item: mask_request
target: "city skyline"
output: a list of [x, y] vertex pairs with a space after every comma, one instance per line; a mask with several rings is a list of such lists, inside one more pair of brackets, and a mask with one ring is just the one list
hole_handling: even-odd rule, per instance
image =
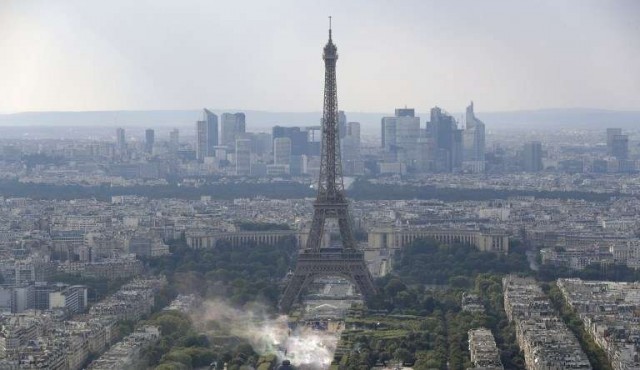
[[[631, 66], [637, 40], [598, 32], [640, 28], [630, 2], [558, 1], [542, 0], [535, 7], [498, 0], [431, 2], [343, 2], [338, 12], [346, 28], [332, 28], [330, 15], [322, 43], [313, 42], [315, 20], [338, 1], [312, 5], [191, 2], [188, 7], [164, 0], [129, 3], [117, 0], [105, 7], [94, 0], [65, 0], [52, 5], [25, 0], [0, 6], [0, 54], [19, 39], [32, 40], [0, 62], [0, 109], [26, 97], [27, 104], [160, 104], [164, 110], [0, 113], [0, 369], [112, 370], [117, 369], [338, 369], [617, 370], [640, 369], [640, 130], [640, 112], [558, 108], [491, 113], [493, 105], [596, 100], [636, 105], [636, 69]], [[324, 95], [315, 96], [321, 70], [304, 47], [312, 44], [324, 63]], [[247, 104], [283, 106], [284, 113], [214, 108]], [[41, 33], [4, 34], [2, 30], [24, 22]], [[195, 102], [203, 108], [172, 110], [166, 105]], [[291, 113], [313, 99], [313, 112]], [[370, 105], [381, 113], [362, 113], [357, 105]], [[109, 51], [128, 64], [124, 69], [110, 58]], [[73, 35], [50, 33], [56, 26], [72, 31]], [[416, 23], [423, 11], [431, 16], [426, 24]], [[572, 25], [575, 35], [553, 27]], [[510, 53], [492, 55], [498, 44]], [[417, 95], [432, 101], [401, 101]], [[234, 40], [223, 50], [212, 46]], [[597, 49], [597, 58], [583, 54]]]
[[[634, 67], [640, 53], [638, 34], [638, 3], [629, 1], [607, 3], [591, 1], [547, 2], [532, 4], [513, 4], [502, 0], [479, 3], [459, 1], [443, 4], [408, 1], [393, 4], [353, 2], [343, 6], [289, 3], [279, 7], [255, 2], [254, 6], [227, 4], [223, 6], [199, 3], [186, 10], [171, 2], [126, 5], [126, 13], [117, 6], [73, 1], [45, 5], [27, 1], [0, 5], [0, 32], [7, 36], [0, 41], [0, 50], [6, 57], [1, 63], [0, 76], [5, 83], [0, 89], [0, 112], [55, 110], [184, 109], [205, 106], [234, 107], [251, 110], [286, 111], [316, 111], [321, 95], [321, 79], [313, 73], [322, 61], [314, 47], [325, 35], [326, 14], [334, 16], [334, 29], [341, 34], [339, 43], [349, 54], [340, 73], [342, 109], [349, 111], [390, 111], [399, 105], [465, 107], [471, 99], [488, 111], [552, 108], [588, 107], [629, 111], [640, 108], [640, 71]], [[108, 27], [117, 20], [119, 27]]]

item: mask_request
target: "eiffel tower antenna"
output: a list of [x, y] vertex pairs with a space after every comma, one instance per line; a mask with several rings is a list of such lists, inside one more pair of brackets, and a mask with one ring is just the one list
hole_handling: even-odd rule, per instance
[[[362, 251], [358, 249], [351, 227], [347, 200], [344, 193], [338, 129], [338, 115], [336, 73], [336, 62], [338, 58], [337, 47], [333, 44], [331, 30], [331, 16], [330, 18], [329, 39], [324, 48], [323, 57], [325, 65], [324, 106], [323, 112], [321, 158], [320, 171], [313, 217], [305, 248], [299, 254], [295, 270], [287, 286], [280, 302], [280, 310], [287, 313], [304, 289], [318, 276], [339, 276], [349, 279], [366, 298], [375, 294], [375, 288]], [[342, 244], [342, 248], [322, 248], [322, 240], [327, 219], [337, 219]]]

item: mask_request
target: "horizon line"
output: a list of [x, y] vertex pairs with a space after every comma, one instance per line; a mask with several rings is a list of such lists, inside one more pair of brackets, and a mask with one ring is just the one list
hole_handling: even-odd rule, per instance
[[[129, 112], [180, 112], [199, 111], [205, 109], [220, 112], [251, 112], [274, 113], [283, 113], [304, 114], [315, 113], [322, 114], [321, 110], [290, 111], [282, 110], [247, 109], [241, 108], [212, 108], [202, 107], [200, 108], [188, 108], [166, 109], [161, 108], [155, 109], [107, 109], [85, 110], [44, 110], [22, 111], [0, 111], [0, 115], [14, 115], [40, 113], [44, 114], [69, 113], [106, 113]], [[527, 108], [508, 110], [492, 110], [480, 111], [476, 110], [476, 112], [493, 113], [509, 113], [524, 112], [547, 111], [572, 110], [584, 110], [627, 113], [640, 113], [640, 108], [632, 109], [617, 109], [589, 107], [550, 107], [548, 108]], [[386, 112], [376, 111], [350, 110], [341, 109], [340, 110], [348, 113], [365, 114], [387, 114]], [[415, 108], [409, 108], [421, 113], [429, 113], [429, 110], [419, 110]], [[446, 109], [438, 105], [434, 106]], [[452, 112], [450, 109], [446, 111]]]

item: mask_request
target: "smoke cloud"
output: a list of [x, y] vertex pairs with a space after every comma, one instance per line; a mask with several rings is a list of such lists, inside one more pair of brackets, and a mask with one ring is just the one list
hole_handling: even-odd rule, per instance
[[280, 362], [288, 358], [297, 369], [326, 369], [331, 363], [338, 340], [338, 334], [320, 331], [305, 327], [291, 329], [288, 324], [288, 316], [284, 315], [277, 316], [269, 315], [263, 306], [256, 304], [243, 309], [235, 308], [221, 300], [205, 301], [201, 310], [191, 315], [196, 327], [213, 320], [220, 324], [220, 330], [246, 340], [259, 355], [275, 354]]

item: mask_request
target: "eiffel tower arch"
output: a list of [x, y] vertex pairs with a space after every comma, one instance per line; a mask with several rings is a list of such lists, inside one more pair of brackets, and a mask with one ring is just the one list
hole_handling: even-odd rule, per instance
[[[352, 231], [350, 223], [348, 202], [344, 194], [338, 130], [338, 112], [336, 74], [337, 48], [332, 40], [332, 32], [330, 27], [328, 41], [324, 48], [323, 57], [325, 65], [324, 106], [323, 111], [321, 161], [317, 192], [317, 197], [314, 203], [314, 212], [309, 234], [305, 248], [299, 254], [295, 269], [290, 279], [279, 304], [281, 311], [288, 312], [301, 293], [316, 277], [327, 276], [339, 276], [350, 280], [366, 298], [376, 293], [371, 275], [366, 265], [363, 251], [359, 250]], [[322, 238], [327, 219], [336, 219], [343, 247], [337, 248], [322, 248]]]

